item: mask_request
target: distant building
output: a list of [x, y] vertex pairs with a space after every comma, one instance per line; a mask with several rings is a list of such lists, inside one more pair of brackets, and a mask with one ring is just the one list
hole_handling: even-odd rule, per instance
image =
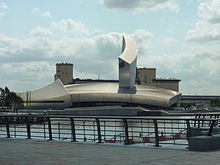
[[73, 81], [73, 64], [69, 63], [57, 63], [56, 66], [56, 73], [54, 77], [54, 79], [55, 81], [59, 79], [60, 79], [63, 84], [66, 85], [71, 84]]
[[191, 104], [204, 105], [208, 105], [210, 104], [212, 100], [220, 99], [220, 96], [218, 95], [200, 95], [194, 94], [196, 95], [182, 95], [180, 103], [183, 104]]
[[168, 89], [179, 92], [179, 82], [182, 80], [176, 79], [160, 79], [156, 78], [156, 68], [137, 68], [137, 73], [136, 80], [137, 84], [142, 85], [148, 85], [157, 87], [161, 88]]
[[[67, 64], [62, 63], [56, 64], [56, 69], [55, 82], [49, 85], [37, 90], [26, 92], [18, 93], [19, 96], [22, 97], [27, 108], [38, 109], [44, 109], [48, 108], [57, 109], [63, 109], [69, 107], [79, 107], [102, 106], [116, 105], [127, 106], [141, 106], [153, 109], [157, 109], [166, 108], [178, 105], [180, 100], [181, 94], [178, 92], [149, 85], [141, 85], [135, 84], [136, 78], [136, 67], [137, 53], [138, 53], [135, 41], [131, 38], [125, 35], [123, 38], [122, 52], [118, 59], [119, 75], [119, 81], [111, 80], [95, 80], [95, 81], [88, 79], [87, 80], [73, 79], [73, 64]], [[152, 82], [153, 82], [155, 78], [153, 75]], [[146, 76], [150, 77], [150, 73]], [[142, 77], [139, 76], [141, 80]]]
[[[162, 79], [156, 78], [156, 68], [137, 68], [136, 77], [136, 84], [139, 85], [145, 85], [157, 87], [161, 88], [168, 89], [179, 92], [179, 83], [181, 80], [172, 78], [168, 79]], [[73, 79], [73, 84], [82, 84], [94, 82], [119, 82], [119, 80], [106, 80], [100, 79], [96, 80], [90, 79], [84, 79], [77, 78]]]

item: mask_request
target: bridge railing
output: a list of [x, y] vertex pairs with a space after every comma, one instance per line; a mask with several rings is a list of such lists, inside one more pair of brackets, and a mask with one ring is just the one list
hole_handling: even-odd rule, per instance
[[[216, 129], [219, 129], [218, 119], [210, 118], [175, 117], [137, 117], [115, 116], [70, 116], [58, 115], [54, 116], [48, 115], [0, 115], [0, 137], [15, 138], [39, 139], [72, 141], [73, 142], [85, 142], [108, 143], [136, 144], [142, 143], [156, 146], [157, 147], [164, 144], [188, 145], [187, 139], [191, 136], [204, 135], [209, 136], [216, 132]], [[198, 128], [200, 132], [198, 135]], [[197, 132], [195, 135], [195, 129]]]

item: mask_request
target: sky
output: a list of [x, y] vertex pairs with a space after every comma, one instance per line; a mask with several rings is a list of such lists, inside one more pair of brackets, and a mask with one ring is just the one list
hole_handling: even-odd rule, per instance
[[55, 68], [55, 63], [66, 62], [74, 64], [74, 78], [88, 78], [97, 79], [99, 74], [100, 79], [118, 79], [118, 56], [120, 55], [122, 44], [122, 36], [127, 35], [133, 38], [136, 42], [139, 51], [137, 67], [157, 68], [157, 78], [173, 78], [180, 79], [180, 92], [184, 94], [199, 94], [220, 95], [220, 0], [106, 0], [67, 0], [63, 1], [57, 0], [0, 0], [0, 87], [7, 86], [10, 90], [17, 91], [27, 91], [37, 89], [47, 85], [54, 81]]

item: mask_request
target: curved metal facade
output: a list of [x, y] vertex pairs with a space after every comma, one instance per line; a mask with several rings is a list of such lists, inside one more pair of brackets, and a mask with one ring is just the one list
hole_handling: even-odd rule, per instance
[[39, 89], [31, 91], [23, 92], [17, 92], [17, 95], [21, 97], [23, 99], [24, 103], [24, 105], [26, 108], [37, 109], [45, 108], [62, 109], [71, 105], [71, 97], [68, 91], [64, 86], [62, 82], [58, 79], [58, 80], [49, 85]]
[[88, 83], [86, 84], [68, 85], [64, 87], [67, 89], [71, 95], [72, 100], [73, 104], [79, 102], [122, 102], [131, 103], [142, 104], [161, 107], [168, 107], [178, 102], [180, 96], [178, 92], [150, 86], [146, 86], [136, 85], [136, 90], [129, 89], [119, 90], [119, 86], [118, 83]]
[[134, 40], [128, 37], [123, 37], [122, 53], [119, 57], [119, 82], [101, 82], [97, 83], [75, 84], [68, 85], [64, 86], [60, 80], [58, 80], [51, 84], [43, 88], [29, 92], [18, 93], [18, 95], [22, 97], [24, 101], [25, 106], [33, 109], [46, 108], [58, 109], [62, 109], [73, 106], [78, 103], [98, 102], [104, 102], [131, 103], [151, 106], [164, 107], [168, 107], [174, 104], [179, 102], [180, 98], [180, 93], [173, 91], [155, 87], [151, 86], [141, 85], [135, 85], [136, 68], [137, 58], [137, 50], [136, 45]]
[[[177, 92], [160, 88], [150, 86], [146, 86], [136, 85], [136, 89], [134, 90], [128, 88], [120, 90], [118, 83], [109, 83], [105, 82], [99, 83], [75, 84], [63, 86], [60, 82], [55, 82], [48, 86], [34, 91], [28, 92], [24, 92], [19, 94], [23, 99], [26, 107], [34, 109], [48, 108], [57, 109], [65, 109], [63, 108], [74, 106], [74, 104], [88, 102], [109, 102], [128, 103], [132, 103], [151, 106], [168, 107], [178, 102], [179, 100], [180, 94]], [[44, 93], [43, 97], [40, 96]]]
[[122, 88], [134, 88], [136, 75], [137, 56], [138, 53], [135, 42], [133, 39], [126, 36], [123, 37], [122, 51], [121, 55], [119, 57], [119, 87]]

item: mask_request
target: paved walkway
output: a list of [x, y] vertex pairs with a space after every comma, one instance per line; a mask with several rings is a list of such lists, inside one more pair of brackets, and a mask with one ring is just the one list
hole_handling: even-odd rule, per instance
[[67, 165], [71, 164], [78, 165], [124, 165], [122, 164], [131, 165], [146, 165], [144, 164], [151, 165], [202, 165], [220, 165], [220, 151], [204, 152], [192, 152], [185, 149], [173, 149], [159, 148], [145, 147], [125, 146], [119, 145], [97, 144], [88, 144], [67, 142], [47, 141], [32, 140], [22, 139], [12, 139], [0, 138], [0, 165], [45, 165], [43, 164], [51, 165]]

